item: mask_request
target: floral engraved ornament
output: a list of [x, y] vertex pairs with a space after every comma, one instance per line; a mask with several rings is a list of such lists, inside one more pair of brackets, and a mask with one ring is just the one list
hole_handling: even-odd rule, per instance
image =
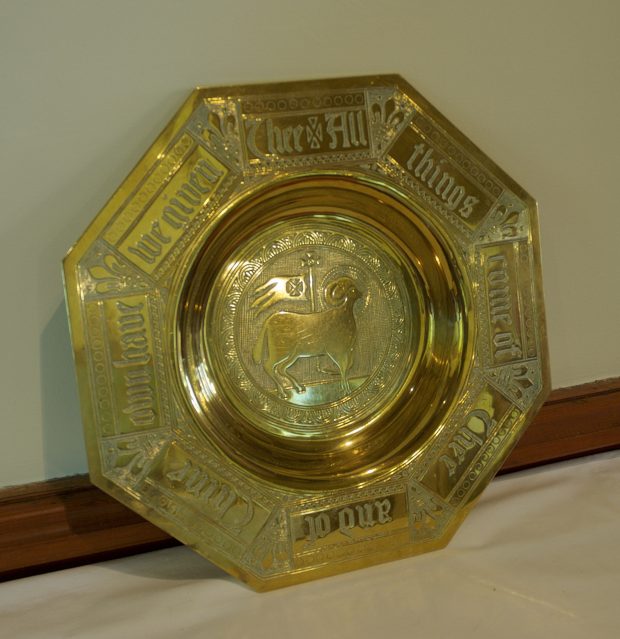
[[100, 265], [94, 265], [88, 269], [90, 276], [95, 282], [95, 288], [96, 292], [101, 293], [117, 292], [127, 287], [130, 275], [129, 270], [126, 265], [121, 262], [118, 257], [112, 254], [108, 254], [104, 256]]

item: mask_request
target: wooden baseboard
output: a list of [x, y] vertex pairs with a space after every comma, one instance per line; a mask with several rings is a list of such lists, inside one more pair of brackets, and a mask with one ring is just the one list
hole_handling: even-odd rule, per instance
[[171, 546], [178, 543], [168, 535], [91, 484], [86, 474], [0, 490], [0, 581], [93, 562]]
[[614, 449], [620, 447], [620, 377], [618, 377], [553, 391], [504, 464], [499, 473], [511, 472], [543, 464]]
[[[88, 477], [83, 475], [15, 487], [0, 489], [0, 581], [171, 546], [178, 543], [166, 534], [90, 484]], [[500, 472], [504, 473], [552, 462], [620, 447], [620, 377], [554, 391], [509, 457]]]

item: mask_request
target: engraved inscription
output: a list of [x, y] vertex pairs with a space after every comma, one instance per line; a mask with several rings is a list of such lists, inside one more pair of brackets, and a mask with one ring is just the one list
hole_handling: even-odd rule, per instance
[[372, 543], [373, 548], [389, 547], [393, 548], [403, 543], [408, 543], [410, 536], [407, 493], [404, 486], [397, 492], [386, 492], [375, 490], [365, 490], [357, 501], [352, 502], [342, 499], [335, 503], [324, 503], [312, 510], [306, 510], [291, 516], [291, 532], [293, 540], [292, 548], [295, 565], [299, 567], [310, 565], [330, 560], [345, 560], [365, 555], [368, 551], [368, 542]]
[[[186, 501], [179, 500], [175, 493], [169, 487], [153, 482], [150, 476], [140, 485], [144, 503], [157, 512], [161, 514], [169, 521], [177, 526], [178, 534], [184, 534], [192, 539], [193, 543], [201, 545], [206, 548], [217, 548], [218, 555], [231, 559], [238, 557], [243, 551], [245, 543], [237, 537], [224, 534], [221, 528], [207, 525], [201, 513]], [[201, 525], [195, 525], [197, 517], [201, 520]]]
[[226, 524], [230, 527], [236, 529], [243, 529], [251, 520], [254, 512], [253, 503], [250, 499], [240, 496], [230, 485], [219, 480], [187, 459], [184, 466], [179, 469], [167, 472], [166, 477], [171, 485], [180, 484], [186, 492], [207, 505], [215, 519], [222, 520], [229, 514]]
[[393, 504], [386, 498], [372, 502], [367, 502], [353, 506], [346, 506], [332, 513], [324, 512], [313, 515], [306, 515], [303, 520], [307, 527], [306, 538], [310, 543], [314, 543], [317, 539], [324, 537], [336, 529], [342, 534], [351, 537], [353, 528], [371, 528], [375, 526], [389, 523], [393, 518], [389, 515]]
[[195, 145], [191, 135], [183, 134], [175, 144], [164, 154], [162, 159], [149, 175], [125, 207], [121, 209], [103, 235], [104, 239], [111, 244], [116, 245], [133, 225], [150, 201], [179, 169], [189, 153]]
[[117, 367], [123, 367], [148, 364], [151, 360], [150, 345], [147, 336], [147, 321], [145, 315], [145, 302], [127, 303], [123, 301], [116, 301], [116, 328], [120, 338], [120, 357], [112, 363]]
[[249, 541], [254, 538], [269, 516], [269, 511], [233, 483], [202, 460], [198, 460], [176, 444], [172, 444], [167, 450], [158, 467], [151, 472], [151, 478], [199, 513], [211, 522], [236, 537]]
[[494, 364], [504, 364], [514, 362], [522, 359], [523, 355], [519, 306], [517, 277], [515, 269], [515, 259], [514, 248], [512, 244], [504, 244], [493, 247], [485, 247], [483, 250], [485, 279], [491, 328], [491, 350]]
[[463, 499], [475, 492], [486, 469], [497, 457], [501, 450], [505, 450], [505, 446], [514, 430], [515, 423], [523, 415], [517, 408], [513, 407], [507, 413], [497, 417], [499, 426], [494, 428], [493, 435], [488, 441], [486, 445], [474, 462], [457, 479], [453, 488], [450, 503], [455, 506], [461, 503]]
[[130, 421], [137, 427], [151, 426], [155, 420], [154, 404], [155, 404], [150, 370], [144, 366], [133, 370], [129, 370], [124, 376], [127, 401], [127, 407], [123, 409], [123, 413], [129, 416]]
[[259, 117], [245, 117], [245, 137], [249, 159], [265, 159], [271, 157], [286, 157], [310, 154], [370, 149], [367, 116], [364, 107], [348, 109], [312, 112], [308, 114], [287, 114]]
[[123, 433], [139, 430], [156, 428], [159, 424], [157, 400], [157, 383], [153, 358], [153, 343], [147, 297], [143, 295], [135, 295], [114, 300], [110, 299], [104, 301], [104, 308], [108, 333], [110, 338], [111, 374], [119, 403], [117, 416], [119, 424], [118, 429]]
[[447, 470], [449, 475], [453, 476], [458, 469], [470, 457], [469, 452], [476, 451], [481, 447], [487, 436], [490, 430], [496, 423], [485, 409], [476, 409], [468, 413], [464, 421], [464, 425], [458, 429], [447, 447], [447, 452], [440, 457], [439, 461]]
[[475, 207], [479, 202], [479, 198], [466, 194], [465, 186], [455, 183], [455, 177], [448, 172], [445, 166], [446, 160], [434, 156], [432, 148], [427, 148], [424, 143], [420, 142], [413, 147], [413, 151], [406, 163], [406, 168], [432, 191], [441, 198], [449, 210], [456, 211], [462, 218], [469, 218], [473, 212]]
[[303, 517], [305, 537], [309, 543], [313, 543], [336, 530], [347, 537], [352, 538], [354, 528], [368, 529], [378, 525], [386, 524], [392, 521], [390, 513], [392, 509], [392, 503], [388, 497], [380, 500], [376, 500], [310, 515]]
[[121, 253], [145, 272], [151, 274], [159, 266], [196, 215], [206, 203], [228, 173], [226, 167], [202, 147], [196, 147], [166, 187], [146, 210], [137, 224], [122, 241], [118, 246]]
[[434, 146], [410, 124], [398, 138], [388, 154], [420, 185], [451, 213], [455, 214], [465, 225], [472, 229], [477, 226], [490, 209], [494, 199], [473, 183], [449, 158], [434, 147]]
[[445, 154], [471, 182], [494, 198], [499, 197], [503, 191], [503, 185], [490, 173], [476, 162], [470, 153], [459, 147], [452, 137], [438, 126], [431, 118], [420, 112], [416, 112], [414, 126], [426, 139], [430, 140], [435, 148]]
[[470, 466], [489, 445], [495, 435], [497, 426], [512, 406], [509, 400], [495, 388], [488, 384], [480, 393], [471, 408], [456, 423], [449, 440], [442, 447], [438, 452], [435, 463], [427, 470], [421, 482], [434, 493], [444, 498], [451, 493], [457, 483]]
[[114, 400], [108, 364], [104, 323], [102, 315], [102, 306], [100, 302], [87, 303], [85, 308], [87, 333], [89, 337], [90, 351], [90, 370], [93, 383], [95, 399], [94, 405], [97, 426], [103, 436], [113, 435], [115, 431], [114, 406]]

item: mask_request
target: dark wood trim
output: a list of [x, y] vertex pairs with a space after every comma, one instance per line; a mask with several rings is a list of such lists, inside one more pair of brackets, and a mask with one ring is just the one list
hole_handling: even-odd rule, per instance
[[500, 473], [510, 472], [548, 463], [608, 450], [620, 447], [620, 378], [612, 378], [553, 391], [502, 467]]
[[86, 475], [76, 476], [10, 488], [0, 489], [0, 581], [93, 562], [171, 546], [177, 543], [171, 537], [92, 485]]
[[[90, 484], [87, 476], [81, 475], [16, 487], [0, 489], [0, 580], [4, 580], [171, 546], [178, 543], [166, 534]], [[620, 447], [620, 377], [553, 391], [539, 413], [506, 461], [500, 472], [505, 473], [542, 464]]]

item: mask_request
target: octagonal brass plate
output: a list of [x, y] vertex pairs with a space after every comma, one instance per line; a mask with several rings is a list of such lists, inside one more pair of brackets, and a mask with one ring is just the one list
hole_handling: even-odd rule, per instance
[[549, 385], [535, 202], [398, 76], [378, 76], [276, 85], [196, 89], [65, 259], [66, 288], [92, 482], [258, 590], [269, 589], [444, 546], [542, 403]]

